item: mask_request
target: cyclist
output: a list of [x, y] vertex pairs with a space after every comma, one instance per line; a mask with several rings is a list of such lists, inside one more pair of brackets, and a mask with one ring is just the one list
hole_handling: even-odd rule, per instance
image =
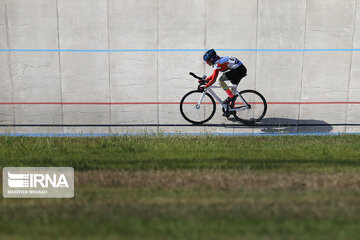
[[[246, 76], [247, 70], [243, 63], [235, 57], [227, 57], [229, 56], [222, 57], [218, 56], [215, 50], [212, 49], [205, 52], [203, 59], [209, 66], [213, 66], [214, 70], [213, 74], [205, 79], [208, 83], [199, 87], [199, 90], [203, 90], [208, 87], [215, 83], [218, 76], [219, 72], [224, 72], [219, 80], [219, 85], [222, 87], [229, 97], [223, 103], [229, 104], [237, 99], [234, 94], [241, 79]], [[229, 81], [233, 84], [231, 91], [225, 81]]]

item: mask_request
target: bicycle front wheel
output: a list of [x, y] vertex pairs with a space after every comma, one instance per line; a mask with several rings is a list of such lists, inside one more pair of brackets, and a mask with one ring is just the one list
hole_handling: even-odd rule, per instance
[[[244, 90], [238, 93], [244, 98], [242, 99], [238, 96], [236, 100], [234, 105], [232, 107], [236, 110], [233, 114], [236, 119], [245, 124], [254, 124], [254, 123], [259, 121], [265, 116], [267, 109], [267, 104], [265, 98], [258, 92], [254, 90]], [[244, 100], [246, 101], [247, 105], [245, 104]]]
[[209, 94], [198, 90], [194, 90], [186, 94], [182, 99], [180, 103], [180, 111], [182, 116], [189, 122], [195, 124], [202, 124], [210, 120], [214, 116], [216, 109], [216, 105], [213, 97]]

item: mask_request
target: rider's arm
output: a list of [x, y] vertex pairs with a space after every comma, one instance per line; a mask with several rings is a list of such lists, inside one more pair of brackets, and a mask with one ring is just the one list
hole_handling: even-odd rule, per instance
[[215, 69], [212, 75], [207, 78], [206, 77], [206, 81], [208, 81], [208, 82], [205, 87], [206, 88], [212, 85], [216, 80], [219, 73], [220, 69]]

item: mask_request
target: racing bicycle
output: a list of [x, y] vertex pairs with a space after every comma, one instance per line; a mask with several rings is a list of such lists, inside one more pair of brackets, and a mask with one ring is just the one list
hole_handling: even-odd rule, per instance
[[[251, 125], [261, 120], [265, 116], [267, 109], [267, 104], [265, 98], [258, 92], [254, 90], [243, 90], [239, 92], [235, 89], [232, 91], [236, 98], [235, 101], [228, 103], [226, 101], [222, 101], [213, 90], [215, 88], [220, 88], [220, 86], [211, 86], [202, 90], [193, 90], [184, 95], [180, 103], [180, 111], [182, 116], [189, 122], [195, 124], [202, 124], [210, 120], [214, 116], [216, 109], [216, 105], [214, 97], [222, 107], [223, 115], [228, 118], [232, 115], [237, 120], [244, 124]], [[191, 72], [189, 74], [198, 80], [199, 86], [206, 84], [206, 76], [200, 77]]]

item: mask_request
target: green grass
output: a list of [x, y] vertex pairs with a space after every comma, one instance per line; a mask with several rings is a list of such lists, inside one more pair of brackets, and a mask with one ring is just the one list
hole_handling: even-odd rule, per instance
[[44, 138], [0, 137], [0, 166], [71, 166], [75, 168], [75, 199], [0, 199], [0, 239], [357, 239], [360, 234], [360, 136], [343, 135], [327, 137], [314, 136], [294, 137], [289, 136], [267, 137], [216, 137], [212, 136], [190, 137], [145, 136], [141, 137], [75, 138]]
[[4, 239], [19, 237], [30, 239], [112, 239], [189, 239], [357, 239], [360, 232], [360, 196], [358, 192], [347, 189], [323, 190], [319, 191], [311, 188], [301, 189], [292, 188], [286, 190], [279, 188], [267, 189], [257, 186], [239, 187], [235, 189], [225, 188], [220, 189], [215, 186], [204, 188], [199, 184], [190, 188], [180, 185], [174, 188], [153, 184], [146, 187], [136, 186], [112, 186], [84, 185], [78, 186], [75, 199], [39, 199], [35, 200], [21, 199], [6, 199], [1, 202], [0, 232]]
[[324, 137], [316, 136], [294, 137], [289, 136], [269, 137], [216, 137], [212, 136], [192, 137], [164, 137], [158, 136], [128, 137], [88, 138], [52, 138], [0, 137], [0, 166], [72, 166], [77, 170], [107, 169], [142, 170], [161, 169], [165, 170], [188, 169], [241, 169], [245, 168], [256, 169], [321, 169], [350, 169], [359, 168], [360, 147], [359, 146], [360, 136], [355, 135], [329, 136]]

